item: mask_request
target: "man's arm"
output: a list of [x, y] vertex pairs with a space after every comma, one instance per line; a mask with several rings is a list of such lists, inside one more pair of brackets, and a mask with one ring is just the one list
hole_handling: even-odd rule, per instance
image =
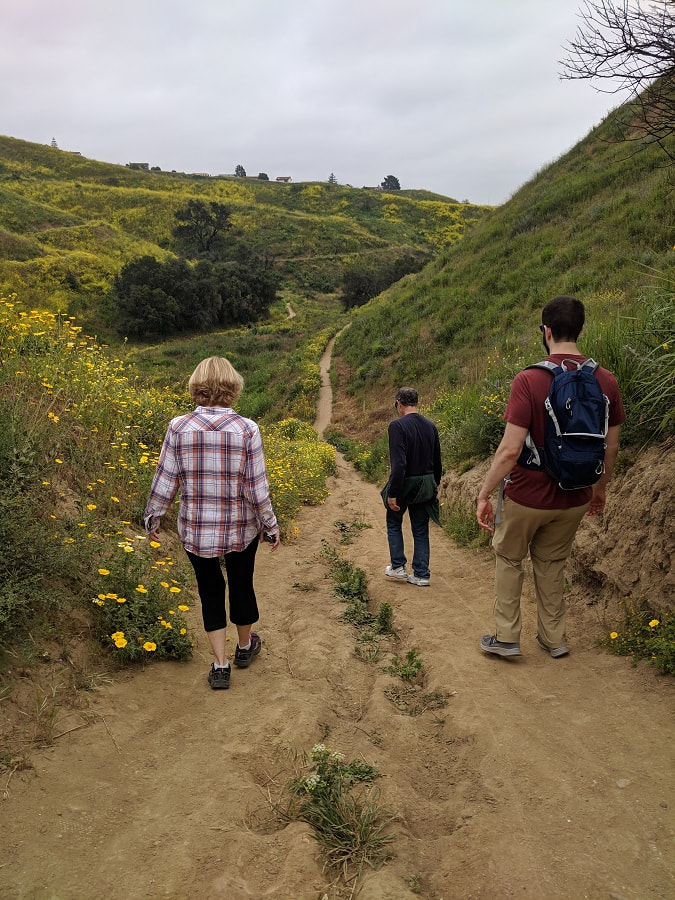
[[606, 500], [606, 487], [611, 477], [617, 457], [619, 445], [619, 440], [621, 425], [609, 426], [606, 441], [606, 445], [603, 474], [599, 480], [593, 487], [593, 493], [587, 515], [593, 515], [600, 513], [604, 508]]
[[476, 515], [479, 526], [490, 532], [494, 532], [494, 512], [490, 497], [492, 492], [513, 469], [521, 452], [527, 433], [529, 429], [507, 422], [503, 437], [496, 451], [492, 462], [478, 496]]
[[397, 419], [390, 423], [388, 430], [389, 455], [390, 463], [390, 479], [387, 504], [393, 510], [397, 512], [400, 508], [396, 500], [405, 478], [407, 457], [404, 435]]

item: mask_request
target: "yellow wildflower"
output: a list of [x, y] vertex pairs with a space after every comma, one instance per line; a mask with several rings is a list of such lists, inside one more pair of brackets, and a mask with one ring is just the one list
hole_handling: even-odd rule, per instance
[[155, 643], [150, 641], [146, 641], [143, 645], [143, 649], [149, 652], [155, 651], [156, 649], [156, 645]]
[[614, 631], [610, 633], [610, 639], [614, 640], [615, 639], [618, 637], [618, 633], [615, 631]]
[[659, 625], [660, 621], [658, 619], [654, 619], [649, 622], [649, 626], [652, 628], [653, 628]]

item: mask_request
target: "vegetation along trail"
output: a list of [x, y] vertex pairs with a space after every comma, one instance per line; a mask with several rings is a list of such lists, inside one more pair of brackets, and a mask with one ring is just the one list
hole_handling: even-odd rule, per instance
[[[536, 646], [534, 606], [525, 603], [522, 659], [505, 660], [482, 655], [477, 641], [491, 625], [492, 561], [488, 552], [460, 550], [438, 529], [432, 529], [432, 581], [429, 589], [389, 581], [382, 575], [387, 559], [383, 506], [377, 488], [364, 483], [340, 456], [326, 503], [301, 512], [298, 537], [273, 555], [261, 548], [257, 572], [263, 651], [250, 669], [234, 671], [229, 692], [210, 692], [205, 680], [210, 660], [194, 600], [190, 612], [198, 639], [189, 663], [158, 663], [101, 686], [86, 709], [58, 722], [59, 739], [3, 785], [0, 897], [75, 900], [104, 897], [145, 898], [252, 898], [397, 900], [417, 896], [432, 898], [669, 898], [675, 895], [673, 879], [673, 682], [597, 649], [586, 610], [570, 610], [570, 657], [554, 660]], [[324, 864], [309, 824], [280, 822], [271, 815], [302, 754], [320, 742], [350, 759], [361, 758], [379, 769], [377, 804], [392, 815], [390, 857], [382, 866], [339, 879]], [[355, 653], [359, 631], [342, 620], [345, 606], [334, 594], [329, 559], [348, 561], [366, 571], [371, 609], [391, 603], [396, 636], [383, 640], [379, 659], [368, 661]], [[414, 650], [424, 669], [411, 684], [382, 669]], [[317, 422], [325, 427], [327, 411], [322, 405]], [[180, 551], [169, 537], [166, 549]]]

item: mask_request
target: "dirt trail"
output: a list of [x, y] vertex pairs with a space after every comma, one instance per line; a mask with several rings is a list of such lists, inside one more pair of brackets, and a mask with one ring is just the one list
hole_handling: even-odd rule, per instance
[[[351, 757], [359, 755], [380, 769], [381, 803], [396, 813], [394, 857], [379, 870], [366, 873], [352, 894], [362, 900], [505, 898], [607, 898], [637, 900], [674, 897], [673, 682], [594, 648], [594, 625], [585, 609], [570, 611], [570, 657], [554, 661], [536, 646], [532, 601], [524, 602], [523, 657], [513, 661], [487, 657], [478, 650], [479, 637], [491, 627], [492, 562], [489, 554], [457, 550], [438, 528], [432, 528], [432, 584], [428, 589], [390, 582], [382, 575], [387, 556], [383, 509], [377, 488], [363, 483], [341, 458], [325, 505], [302, 511], [299, 538], [273, 555], [261, 549], [256, 570], [264, 651], [248, 671], [235, 670], [229, 692], [211, 692], [206, 684], [209, 656], [195, 608], [190, 611], [198, 638], [192, 662], [156, 664], [104, 687], [92, 698], [90, 724], [59, 739], [50, 750], [33, 756], [34, 771], [16, 772], [0, 805], [3, 838], [0, 853], [0, 898], [95, 900], [100, 897], [310, 900], [348, 896], [329, 885], [308, 827], [297, 823], [275, 830], [268, 824], [269, 802], [287, 778], [278, 748], [306, 750], [321, 741]], [[321, 551], [323, 539], [338, 547], [336, 520], [369, 524], [343, 552], [366, 571], [373, 604], [392, 603], [400, 642], [383, 658], [417, 647], [429, 672], [425, 690], [451, 693], [447, 708], [413, 717], [398, 710], [383, 692], [401, 682], [354, 656], [356, 631], [339, 620], [344, 607], [333, 595]], [[329, 394], [323, 393], [318, 425], [325, 427]], [[59, 730], [82, 724], [82, 715], [74, 715]]]

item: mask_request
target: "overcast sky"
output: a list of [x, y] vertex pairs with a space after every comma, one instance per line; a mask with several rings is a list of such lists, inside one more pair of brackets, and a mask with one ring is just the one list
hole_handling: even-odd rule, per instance
[[589, 132], [622, 98], [596, 92], [589, 82], [559, 81], [563, 44], [576, 34], [582, 0], [0, 0], [0, 133], [44, 144], [55, 138], [59, 147], [99, 160], [122, 164], [136, 161], [184, 172], [232, 173], [240, 163], [249, 175], [291, 176], [294, 181], [327, 179], [332, 172], [341, 184], [376, 185], [389, 173], [398, 177], [402, 188], [423, 188], [476, 203], [501, 204], [543, 166], [561, 155]]

